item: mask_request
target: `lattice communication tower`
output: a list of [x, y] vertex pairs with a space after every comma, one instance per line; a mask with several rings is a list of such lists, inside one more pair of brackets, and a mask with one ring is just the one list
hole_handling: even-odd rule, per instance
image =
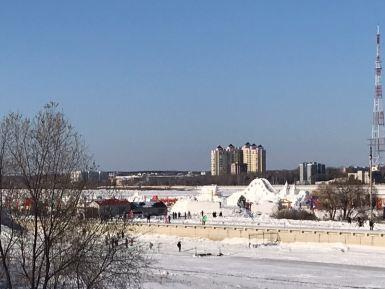
[[370, 140], [370, 144], [372, 161], [372, 165], [374, 170], [379, 170], [380, 166], [384, 164], [383, 156], [382, 156], [385, 150], [384, 117], [382, 90], [381, 76], [382, 70], [380, 52], [380, 35], [379, 26], [377, 26], [376, 45], [375, 77], [375, 87], [374, 100], [373, 113], [372, 132], [372, 136]]

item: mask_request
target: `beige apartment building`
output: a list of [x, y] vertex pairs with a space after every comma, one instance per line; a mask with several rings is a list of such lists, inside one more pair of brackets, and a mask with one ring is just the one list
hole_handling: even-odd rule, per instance
[[235, 147], [231, 144], [224, 150], [220, 145], [215, 149], [211, 151], [211, 175], [226, 175], [230, 174], [253, 173], [265, 173], [266, 169], [266, 152], [262, 145], [257, 146], [254, 144], [247, 143], [240, 148]]
[[261, 145], [257, 146], [254, 144], [250, 145], [250, 143], [246, 143], [242, 148], [243, 156], [243, 163], [247, 165], [247, 172], [252, 173], [265, 173], [266, 169], [266, 152], [262, 146]]
[[211, 151], [211, 174], [214, 175], [226, 175], [227, 173], [228, 160], [227, 156], [227, 152], [219, 145], [217, 148]]

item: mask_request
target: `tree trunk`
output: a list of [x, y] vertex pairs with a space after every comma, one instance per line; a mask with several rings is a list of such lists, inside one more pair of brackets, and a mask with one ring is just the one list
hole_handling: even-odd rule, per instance
[[7, 284], [7, 288], [12, 289], [12, 285], [11, 278], [7, 262], [6, 261], [6, 257], [4, 252], [3, 247], [0, 239], [0, 254], [2, 261], [2, 265], [6, 276]]

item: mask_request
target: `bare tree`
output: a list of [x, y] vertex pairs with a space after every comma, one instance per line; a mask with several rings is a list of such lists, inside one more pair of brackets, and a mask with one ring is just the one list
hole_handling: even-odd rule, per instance
[[328, 184], [322, 184], [320, 185], [319, 185], [317, 190], [315, 194], [318, 198], [320, 205], [321, 209], [326, 210], [328, 214], [329, 219], [334, 220], [338, 207], [337, 200], [335, 196], [335, 192], [334, 187]]
[[[10, 289], [11, 287], [10, 260], [11, 250], [14, 244], [14, 234], [15, 230], [12, 230], [12, 222], [10, 214], [7, 211], [5, 207], [5, 198], [4, 193], [5, 185], [5, 181], [3, 176], [7, 174], [7, 169], [9, 169], [9, 161], [7, 153], [7, 143], [9, 135], [9, 124], [7, 121], [3, 121], [0, 125], [0, 251], [1, 263], [0, 268], [2, 268], [0, 275], [0, 280], [5, 279], [5, 283]], [[8, 225], [11, 229], [5, 232], [2, 225]], [[8, 185], [8, 193], [10, 188]]]
[[321, 184], [316, 191], [315, 195], [317, 195], [322, 209], [327, 211], [330, 219], [334, 220], [337, 212], [340, 212], [340, 216], [344, 219], [351, 217], [352, 213], [356, 210], [357, 211], [361, 210], [369, 205], [368, 192], [365, 186], [361, 183], [355, 180], [347, 179], [343, 179], [327, 184]]
[[[10, 114], [2, 123], [4, 129], [0, 145], [4, 145], [0, 160], [0, 169], [4, 172], [2, 176], [18, 176], [18, 189], [3, 188], [2, 192], [8, 197], [12, 196], [13, 202], [6, 207], [10, 215], [23, 229], [16, 232], [16, 228], [10, 228], [7, 245], [0, 244], [0, 254], [8, 288], [29, 288], [33, 289], [44, 288], [126, 288], [132, 286], [139, 287], [142, 270], [146, 269], [147, 261], [140, 246], [127, 246], [127, 241], [121, 238], [126, 230], [124, 223], [102, 223], [79, 218], [77, 212], [85, 183], [71, 181], [71, 172], [89, 170], [90, 159], [86, 153], [85, 146], [79, 134], [75, 131], [56, 104], [50, 103], [31, 120], [19, 114]], [[5, 235], [1, 231], [0, 240], [6, 240]], [[2, 212], [6, 209], [1, 207]]]

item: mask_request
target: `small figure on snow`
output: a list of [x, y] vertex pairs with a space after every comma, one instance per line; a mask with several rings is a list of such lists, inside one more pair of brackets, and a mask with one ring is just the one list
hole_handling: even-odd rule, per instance
[[350, 225], [352, 221], [352, 220], [350, 216], [347, 217], [347, 221]]
[[363, 226], [363, 219], [360, 217], [358, 217], [357, 220], [358, 226], [361, 227]]
[[182, 244], [181, 246], [181, 241], [178, 241], [177, 245], [179, 252], [181, 252], [181, 248]]
[[371, 220], [370, 218], [369, 223], [370, 230], [373, 230], [374, 226], [374, 222], [372, 218]]
[[208, 218], [207, 219], [207, 215], [204, 215], [202, 218], [202, 225], [206, 225], [204, 224], [206, 223]]

